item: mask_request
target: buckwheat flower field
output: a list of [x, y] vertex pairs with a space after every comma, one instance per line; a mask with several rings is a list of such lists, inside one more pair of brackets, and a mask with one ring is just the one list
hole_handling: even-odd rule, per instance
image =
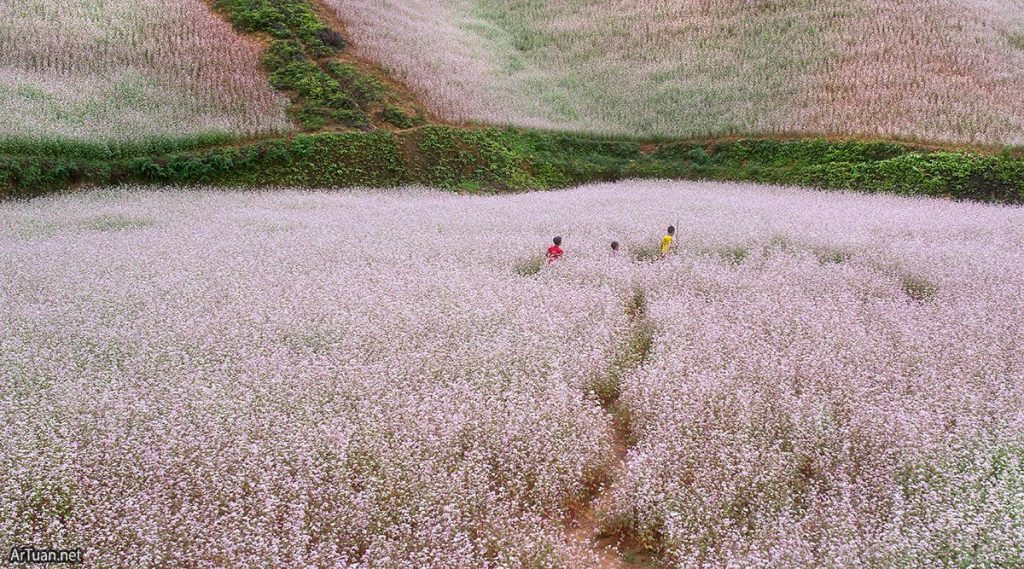
[[645, 136], [713, 136], [754, 133], [800, 133], [887, 136], [965, 143], [1024, 144], [1024, 0], [720, 0], [602, 1], [579, 0], [525, 1], [461, 0], [324, 0], [346, 23], [359, 48], [410, 84], [437, 113], [450, 119]]
[[292, 130], [283, 110], [288, 101], [273, 91], [259, 66], [258, 46], [241, 38], [201, 0], [122, 0], [55, 2], [50, 0], [3, 0], [0, 9], [0, 137], [129, 141], [158, 136], [179, 136], [215, 132], [249, 135]]
[[[566, 535], [566, 519], [606, 484], [608, 499], [599, 516], [603, 529], [646, 547], [663, 567], [1008, 567], [1024, 565], [1024, 215], [1020, 208], [723, 184], [631, 182], [558, 192], [482, 197], [415, 189], [387, 192], [246, 192], [121, 188], [0, 205], [0, 543], [81, 546], [92, 566], [443, 568], [451, 567], [594, 568], [593, 550]], [[676, 249], [662, 260], [651, 252], [669, 223], [680, 226]], [[565, 258], [547, 265], [542, 254], [555, 234], [564, 236]], [[627, 430], [624, 456], [616, 458], [615, 437]], [[613, 238], [623, 244], [620, 256], [609, 254]]]

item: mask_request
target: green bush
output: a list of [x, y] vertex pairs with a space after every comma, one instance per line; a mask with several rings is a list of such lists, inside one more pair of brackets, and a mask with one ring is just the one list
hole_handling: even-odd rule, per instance
[[696, 147], [686, 153], [687, 158], [694, 163], [702, 165], [707, 165], [712, 163], [712, 159], [705, 148], [701, 147]]
[[329, 28], [322, 22], [313, 7], [305, 0], [217, 0], [214, 5], [225, 14], [239, 32], [246, 33], [266, 33], [277, 39], [298, 39], [313, 55], [322, 56], [333, 52], [327, 41], [332, 41]]
[[265, 67], [272, 72], [279, 70], [291, 64], [305, 61], [306, 58], [301, 45], [296, 40], [273, 40], [263, 55], [263, 62]]
[[335, 50], [340, 51], [347, 47], [347, 43], [343, 36], [337, 31], [325, 27], [315, 32], [317, 39], [324, 45]]
[[354, 65], [332, 61], [327, 64], [330, 71], [353, 95], [361, 104], [370, 104], [386, 101], [388, 88], [380, 79], [363, 73]]
[[338, 83], [314, 64], [306, 61], [300, 61], [288, 64], [271, 74], [270, 81], [273, 86], [281, 90], [288, 90], [296, 92], [303, 106], [324, 107], [332, 109], [359, 110], [358, 106], [352, 97], [342, 89]]
[[315, 109], [301, 109], [293, 113], [295, 118], [304, 130], [311, 131], [319, 130], [326, 126], [327, 119], [322, 111]]
[[354, 128], [364, 128], [369, 127], [370, 122], [366, 114], [360, 110], [346, 110], [331, 110], [326, 113], [334, 122], [342, 126]]
[[386, 122], [398, 128], [405, 129], [411, 128], [417, 126], [418, 122], [416, 118], [409, 115], [396, 106], [390, 105], [384, 108], [380, 113], [380, 117]]
[[991, 155], [973, 154], [958, 152], [911, 153], [878, 161], [855, 164], [843, 162], [805, 167], [797, 177], [799, 183], [826, 188], [849, 189], [871, 192], [886, 192], [910, 195], [926, 195], [1009, 203], [1018, 203], [1024, 200], [1024, 160]]

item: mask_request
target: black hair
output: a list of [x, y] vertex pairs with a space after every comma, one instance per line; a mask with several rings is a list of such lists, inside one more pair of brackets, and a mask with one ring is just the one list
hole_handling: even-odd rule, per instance
[[619, 246], [619, 242], [617, 241], [612, 241], [611, 244], [611, 249], [614, 250], [618, 250]]
[[669, 235], [673, 235], [675, 232], [675, 226], [670, 225], [667, 230], [667, 232]]
[[561, 236], [557, 236], [553, 238], [553, 242], [555, 246], [560, 246], [562, 241], [562, 237]]

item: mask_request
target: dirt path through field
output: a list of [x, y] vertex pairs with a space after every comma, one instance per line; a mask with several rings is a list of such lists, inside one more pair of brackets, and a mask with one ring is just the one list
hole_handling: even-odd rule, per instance
[[652, 326], [646, 315], [646, 295], [638, 290], [627, 300], [626, 308], [630, 321], [630, 330], [622, 354], [612, 363], [608, 378], [597, 387], [598, 396], [612, 423], [612, 462], [604, 478], [585, 502], [573, 512], [566, 523], [566, 541], [580, 545], [582, 550], [592, 555], [572, 566], [572, 569], [649, 569], [658, 567], [649, 552], [623, 535], [607, 531], [602, 522], [610, 511], [612, 504], [612, 489], [624, 475], [630, 444], [630, 427], [618, 404], [622, 377], [645, 363], [652, 347]]
[[624, 471], [628, 447], [625, 434], [617, 425], [613, 446], [616, 462], [608, 480], [600, 486], [591, 498], [569, 520], [566, 527], [566, 540], [582, 546], [583, 550], [591, 553], [595, 556], [579, 562], [572, 569], [651, 569], [657, 567], [652, 558], [642, 547], [625, 539], [621, 536], [607, 533], [602, 526], [601, 521], [602, 515], [610, 510], [611, 502], [611, 489]]

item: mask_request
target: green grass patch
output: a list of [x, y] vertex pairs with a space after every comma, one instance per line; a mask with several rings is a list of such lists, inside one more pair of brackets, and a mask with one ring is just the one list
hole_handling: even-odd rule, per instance
[[925, 278], [911, 275], [903, 275], [900, 282], [903, 292], [911, 299], [918, 302], [923, 302], [929, 300], [937, 294], [938, 290], [938, 286]]
[[1007, 33], [1007, 39], [1011, 47], [1022, 50], [1024, 50], [1024, 33]]
[[658, 244], [650, 243], [649, 244], [635, 245], [630, 248], [630, 254], [636, 261], [643, 262], [650, 262], [655, 261], [661, 258], [660, 248]]
[[648, 302], [646, 292], [638, 287], [626, 299], [624, 309], [629, 318], [630, 325], [623, 343], [609, 365], [607, 372], [603, 375], [592, 380], [590, 387], [599, 401], [606, 407], [613, 405], [620, 398], [622, 378], [630, 371], [644, 364], [649, 358], [654, 349], [655, 329], [653, 322], [647, 317]]
[[537, 274], [543, 269], [545, 262], [545, 258], [540, 256], [533, 256], [517, 261], [514, 265], [513, 269], [516, 274], [523, 277], [529, 277]]
[[819, 261], [822, 265], [837, 264], [843, 264], [849, 261], [852, 257], [852, 253], [841, 248], [829, 247], [821, 247], [816, 249], [815, 253]]
[[97, 231], [114, 231], [127, 230], [148, 227], [153, 225], [153, 220], [137, 218], [116, 214], [104, 214], [88, 220], [83, 223], [83, 226], [89, 229]]
[[740, 264], [749, 257], [751, 253], [750, 248], [742, 245], [733, 245], [720, 248], [717, 252], [718, 255], [721, 260], [727, 263], [735, 266]]
[[626, 312], [632, 318], [640, 318], [646, 316], [648, 304], [646, 293], [643, 289], [634, 289], [633, 294], [627, 299], [626, 306]]
[[232, 134], [212, 132], [195, 136], [179, 138], [156, 137], [137, 141], [101, 141], [89, 142], [67, 139], [54, 139], [44, 140], [21, 138], [0, 139], [0, 156], [10, 157], [21, 156], [38, 158], [49, 157], [56, 159], [74, 159], [98, 161], [110, 161], [142, 155], [154, 155], [185, 152], [230, 145], [238, 142], [238, 137]]

